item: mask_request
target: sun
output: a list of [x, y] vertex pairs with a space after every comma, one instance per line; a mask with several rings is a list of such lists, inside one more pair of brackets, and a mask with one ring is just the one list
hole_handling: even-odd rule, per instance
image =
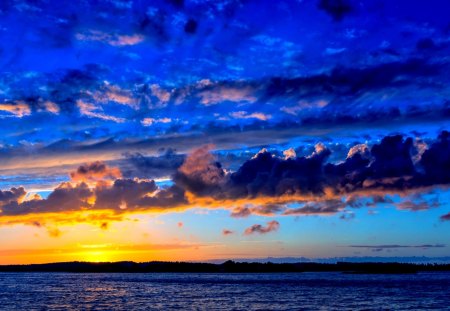
[[80, 256], [82, 261], [91, 262], [110, 262], [111, 260], [111, 255], [109, 252], [105, 251], [88, 251], [80, 253]]

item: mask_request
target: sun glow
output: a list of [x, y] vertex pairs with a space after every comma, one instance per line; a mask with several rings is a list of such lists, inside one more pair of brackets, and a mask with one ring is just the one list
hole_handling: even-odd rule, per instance
[[87, 251], [79, 253], [77, 257], [79, 256], [82, 261], [91, 262], [108, 262], [113, 261], [113, 257], [110, 251], [98, 250], [94, 250], [90, 251]]

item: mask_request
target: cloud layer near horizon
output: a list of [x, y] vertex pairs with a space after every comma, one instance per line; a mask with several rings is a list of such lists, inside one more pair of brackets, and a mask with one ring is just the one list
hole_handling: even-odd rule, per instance
[[[89, 163], [70, 173], [72, 181], [62, 183], [44, 199], [36, 195], [27, 199], [24, 187], [0, 191], [0, 217], [34, 215], [45, 213], [59, 213], [63, 214], [86, 211], [108, 211], [118, 214], [142, 212], [166, 212], [196, 207], [230, 209], [232, 217], [243, 217], [253, 214], [270, 216], [275, 215], [323, 215], [339, 213], [345, 209], [384, 203], [394, 204], [397, 208], [414, 211], [438, 207], [440, 202], [424, 201], [419, 193], [430, 191], [436, 187], [446, 187], [450, 182], [450, 134], [444, 130], [426, 149], [416, 143], [413, 139], [400, 136], [388, 136], [370, 148], [364, 145], [357, 145], [351, 148], [346, 159], [336, 164], [326, 162], [332, 152], [324, 145], [318, 143], [311, 155], [297, 157], [294, 150], [288, 150], [282, 158], [263, 149], [252, 158], [246, 161], [234, 172], [224, 170], [210, 151], [211, 146], [203, 146], [188, 156], [173, 177], [173, 184], [169, 186], [157, 186], [150, 176], [144, 179], [123, 178], [119, 170], [99, 162]], [[392, 201], [392, 195], [399, 195], [405, 199], [397, 203]]]

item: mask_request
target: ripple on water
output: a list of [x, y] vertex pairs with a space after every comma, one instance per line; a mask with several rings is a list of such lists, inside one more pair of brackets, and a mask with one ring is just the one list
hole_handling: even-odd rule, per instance
[[450, 273], [422, 273], [415, 275], [354, 275], [335, 273], [258, 274], [180, 274], [172, 273], [150, 274], [109, 274], [43, 273], [0, 273], [0, 309], [5, 310], [21, 309], [26, 310], [145, 310], [154, 309], [209, 310], [351, 310], [359, 309], [380, 310], [394, 309], [399, 310], [436, 309], [441, 310], [449, 308]]

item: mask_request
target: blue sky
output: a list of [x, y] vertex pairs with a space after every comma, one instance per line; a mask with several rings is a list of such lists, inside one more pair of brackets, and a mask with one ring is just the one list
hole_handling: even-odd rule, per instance
[[[143, 222], [155, 216], [167, 224], [182, 222], [183, 231], [166, 231], [166, 241], [173, 238], [194, 243], [217, 243], [217, 250], [204, 251], [204, 259], [225, 257], [300, 256], [311, 257], [377, 255], [450, 256], [449, 223], [450, 144], [448, 135], [450, 115], [449, 61], [450, 41], [449, 2], [444, 0], [414, 1], [296, 0], [270, 1], [240, 0], [94, 1], [10, 0], [0, 3], [0, 229], [24, 240], [25, 249], [33, 243], [28, 236], [72, 224], [106, 228], [102, 242], [116, 244], [116, 235], [106, 233], [132, 214]], [[71, 217], [80, 212], [111, 212], [111, 225]], [[63, 246], [63, 242], [44, 241], [45, 247]], [[64, 242], [64, 229], [61, 234], [52, 234]], [[191, 259], [191, 253], [182, 254], [180, 259]], [[246, 248], [249, 238], [256, 247]]]

